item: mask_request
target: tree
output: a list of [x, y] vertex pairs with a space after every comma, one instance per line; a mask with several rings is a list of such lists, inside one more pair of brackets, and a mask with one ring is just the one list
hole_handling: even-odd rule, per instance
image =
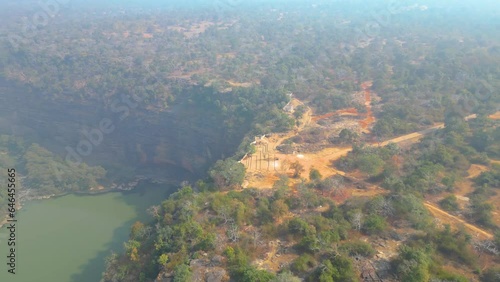
[[251, 239], [253, 243], [254, 247], [254, 248], [258, 246], [261, 242], [261, 239], [262, 235], [258, 228], [254, 228], [251, 232]]
[[402, 246], [399, 251], [399, 254], [397, 258], [394, 262], [395, 270], [399, 278], [399, 281], [418, 282], [425, 281], [429, 281], [430, 276], [429, 272], [430, 260], [424, 251], [405, 246]]
[[287, 271], [285, 271], [283, 272], [278, 274], [275, 278], [270, 281], [273, 282], [301, 282], [302, 280], [298, 277], [294, 276], [291, 272]]
[[348, 282], [352, 282], [356, 281], [356, 276], [352, 262], [349, 258], [341, 255], [335, 255], [333, 258], [325, 260], [322, 263], [316, 270], [316, 277], [318, 277], [316, 281], [325, 282], [344, 281]]
[[371, 215], [367, 216], [363, 224], [362, 228], [364, 232], [370, 235], [375, 234], [379, 234], [384, 231], [387, 227], [387, 224], [384, 218], [380, 216], [376, 215]]
[[458, 198], [454, 195], [449, 195], [440, 201], [439, 204], [442, 208], [448, 211], [456, 211], [459, 209], [459, 205], [457, 199]]
[[339, 139], [340, 143], [345, 144], [350, 144], [355, 142], [359, 139], [359, 135], [357, 133], [345, 128], [341, 130], [341, 131], [339, 134]]
[[244, 165], [234, 160], [230, 159], [224, 160], [218, 160], [212, 168], [209, 173], [210, 176], [216, 185], [220, 189], [232, 188], [242, 184], [245, 176], [245, 169]]
[[167, 265], [168, 259], [169, 259], [167, 254], [163, 254], [161, 255], [160, 255], [157, 261], [159, 265], [163, 267]]
[[494, 268], [490, 268], [484, 272], [481, 276], [481, 281], [484, 282], [496, 282], [500, 280], [500, 267], [492, 267]]
[[357, 241], [347, 242], [341, 245], [339, 249], [342, 250], [346, 251], [350, 256], [358, 256], [358, 255], [370, 258], [374, 256], [375, 255], [375, 251], [372, 246], [368, 243], [363, 241]]
[[257, 269], [254, 267], [249, 266], [243, 271], [242, 276], [238, 277], [237, 281], [248, 282], [268, 282], [275, 278], [273, 274], [265, 270], [261, 270]]
[[177, 266], [174, 271], [174, 277], [173, 282], [187, 282], [191, 281], [192, 272], [189, 266], [185, 265], [186, 264], [182, 264], [178, 266]]
[[318, 170], [314, 168], [311, 168], [310, 171], [309, 176], [310, 180], [314, 181], [317, 180], [321, 180], [322, 176]]
[[303, 117], [303, 114], [307, 111], [307, 107], [303, 105], [298, 105], [293, 114], [294, 116], [297, 120]]
[[299, 163], [301, 162], [296, 161], [290, 165], [290, 168], [294, 170], [294, 175], [292, 175], [296, 178], [300, 177], [301, 173], [304, 172], [304, 168], [302, 164]]
[[271, 212], [273, 213], [274, 217], [278, 218], [283, 216], [287, 214], [289, 209], [287, 204], [286, 204], [284, 200], [281, 199], [276, 201], [271, 205]]
[[130, 240], [125, 243], [124, 244], [125, 250], [127, 254], [127, 255], [131, 261], [138, 261], [139, 259], [138, 249], [140, 248], [141, 244], [141, 243], [135, 240]]
[[273, 185], [273, 189], [279, 190], [284, 189], [290, 188], [289, 187], [289, 179], [287, 175], [284, 174], [279, 176], [279, 180], [276, 181]]
[[143, 231], [145, 227], [144, 224], [139, 221], [136, 221], [132, 226], [130, 234], [130, 237], [133, 239], [137, 239], [143, 235]]
[[448, 132], [455, 132], [463, 134], [469, 132], [469, 128], [468, 125], [464, 119], [463, 113], [452, 112], [448, 112], [445, 116], [445, 121], [444, 119], [445, 127], [445, 131]]
[[361, 210], [358, 209], [352, 214], [351, 219], [351, 224], [354, 229], [360, 231], [362, 227], [363, 218], [363, 214]]
[[382, 171], [384, 166], [384, 162], [378, 155], [374, 154], [367, 154], [359, 157], [357, 161], [358, 166], [360, 170], [364, 173], [368, 174], [370, 176], [379, 175]]
[[291, 267], [292, 271], [296, 272], [294, 273], [299, 273], [307, 271], [316, 265], [316, 261], [315, 261], [314, 257], [308, 254], [303, 254], [297, 258], [292, 262]]

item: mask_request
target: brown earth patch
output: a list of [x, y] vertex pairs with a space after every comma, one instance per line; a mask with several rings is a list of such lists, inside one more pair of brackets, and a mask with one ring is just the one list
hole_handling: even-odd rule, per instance
[[497, 112], [489, 116], [490, 119], [496, 120], [500, 120], [500, 111]]
[[489, 169], [487, 166], [475, 164], [472, 164], [467, 172], [468, 172], [468, 177], [469, 179], [474, 178], [480, 175], [482, 172], [490, 170]]

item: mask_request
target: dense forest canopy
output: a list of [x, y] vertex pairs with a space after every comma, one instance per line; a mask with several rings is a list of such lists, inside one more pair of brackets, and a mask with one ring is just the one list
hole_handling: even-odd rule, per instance
[[[158, 206], [150, 207], [151, 221], [134, 223], [122, 254], [112, 254], [107, 260], [103, 281], [255, 281], [443, 281], [498, 281], [500, 274], [500, 232], [497, 211], [500, 176], [500, 129], [498, 121], [500, 78], [500, 5], [494, 1], [418, 1], [238, 1], [74, 1], [46, 6], [31, 1], [7, 1], [0, 32], [0, 80], [24, 87], [45, 101], [63, 101], [78, 105], [101, 105], [112, 110], [116, 100], [125, 96], [135, 101], [139, 111], [163, 113], [179, 105], [205, 110], [224, 132], [223, 137], [241, 141], [234, 155], [213, 162], [204, 179], [188, 184]], [[43, 195], [85, 191], [105, 181], [106, 169], [81, 163], [77, 168], [33, 141], [14, 136], [0, 136], [0, 168], [20, 166], [25, 189]], [[266, 158], [268, 171], [286, 156], [296, 157], [296, 161], [285, 165], [290, 168], [270, 178], [252, 157]], [[271, 187], [260, 187], [251, 180], [272, 181]], [[322, 162], [311, 165], [306, 162], [315, 153]], [[336, 160], [326, 160], [344, 149]], [[402, 141], [393, 137], [413, 135]], [[0, 193], [0, 206], [7, 197]], [[480, 230], [481, 237], [470, 232]], [[265, 154], [273, 149], [274, 157]]]

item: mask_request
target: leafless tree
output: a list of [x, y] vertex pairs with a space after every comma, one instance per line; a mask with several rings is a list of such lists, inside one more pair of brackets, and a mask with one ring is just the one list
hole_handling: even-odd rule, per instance
[[494, 241], [488, 240], [480, 240], [476, 238], [471, 241], [471, 244], [476, 251], [481, 254], [487, 252], [497, 256], [500, 255], [500, 251]]
[[235, 224], [231, 224], [228, 228], [227, 232], [228, 234], [228, 238], [233, 242], [237, 242], [239, 239], [239, 227]]
[[357, 230], [361, 230], [362, 224], [363, 214], [362, 212], [358, 210], [353, 215], [351, 219], [351, 223], [354, 229]]
[[254, 247], [256, 247], [262, 242], [261, 239], [262, 235], [260, 231], [256, 228], [254, 228], [251, 233], [253, 243]]
[[331, 178], [333, 188], [334, 196], [340, 195], [344, 195], [345, 189], [345, 184], [343, 176], [337, 175]]
[[380, 215], [386, 217], [391, 216], [394, 214], [394, 210], [391, 199], [381, 198], [374, 202], [374, 208], [376, 213]]
[[229, 223], [230, 222], [232, 218], [231, 217], [231, 212], [229, 207], [225, 205], [222, 206], [216, 209], [216, 211], [219, 217], [223, 220], [225, 225]]

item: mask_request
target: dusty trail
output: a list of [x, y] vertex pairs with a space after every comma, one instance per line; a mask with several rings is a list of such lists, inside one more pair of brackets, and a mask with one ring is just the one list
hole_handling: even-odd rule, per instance
[[494, 236], [490, 233], [474, 225], [470, 224], [463, 220], [457, 217], [452, 215], [445, 211], [435, 206], [431, 203], [429, 202], [425, 202], [424, 204], [428, 209], [436, 218], [443, 219], [447, 222], [453, 222], [456, 224], [463, 225], [468, 229], [474, 232], [482, 235], [488, 239], [492, 239]]
[[366, 112], [365, 117], [366, 118], [361, 121], [360, 122], [361, 128], [362, 126], [364, 132], [369, 133], [368, 126], [375, 122], [375, 118], [373, 115], [371, 103], [372, 102], [371, 95], [371, 91], [370, 89], [374, 82], [370, 81], [366, 81], [368, 82], [364, 82], [361, 86], [364, 92], [365, 102]]

